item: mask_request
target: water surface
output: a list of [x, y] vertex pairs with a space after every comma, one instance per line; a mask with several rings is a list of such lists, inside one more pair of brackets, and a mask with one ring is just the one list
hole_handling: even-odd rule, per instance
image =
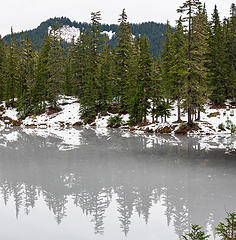
[[[184, 232], [188, 230], [191, 223], [201, 224], [212, 234], [218, 222], [223, 220], [226, 215], [226, 211], [236, 211], [236, 156], [233, 150], [227, 154], [225, 150], [217, 149], [205, 151], [200, 146], [200, 139], [181, 137], [162, 136], [158, 138], [139, 137], [125, 134], [119, 131], [112, 131], [107, 134], [98, 134], [92, 130], [79, 129], [74, 136], [71, 132], [68, 137], [71, 142], [76, 142], [76, 148], [72, 148], [61, 138], [54, 134], [45, 135], [35, 134], [20, 130], [2, 131], [0, 135], [0, 211], [1, 239], [34, 240], [48, 239], [53, 240], [97, 239], [102, 240], [141, 240], [145, 239], [152, 240], [178, 240]], [[234, 142], [236, 138], [229, 138]], [[229, 147], [233, 144], [228, 142]]]

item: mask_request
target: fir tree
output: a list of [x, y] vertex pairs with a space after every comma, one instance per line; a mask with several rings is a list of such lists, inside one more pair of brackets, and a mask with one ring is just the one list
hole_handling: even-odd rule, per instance
[[49, 36], [50, 42], [50, 49], [48, 55], [47, 70], [48, 68], [49, 77], [47, 83], [47, 97], [50, 107], [54, 108], [55, 110], [57, 107], [57, 101], [63, 85], [64, 81], [64, 56], [63, 49], [61, 46], [60, 35], [58, 39], [58, 37], [56, 31], [58, 29], [52, 29]]
[[73, 86], [72, 69], [72, 58], [75, 45], [74, 39], [73, 37], [71, 44], [69, 48], [68, 53], [65, 60], [65, 75], [64, 90], [64, 94], [74, 96], [76, 95], [75, 92], [76, 89], [74, 85]]
[[49, 78], [48, 59], [48, 55], [50, 48], [50, 40], [49, 36], [46, 35], [42, 43], [41, 49], [38, 55], [38, 57], [36, 61], [36, 81], [33, 94], [34, 95], [33, 102], [35, 113], [39, 112], [44, 110], [46, 106], [45, 103], [47, 99], [47, 83]]
[[88, 31], [85, 32], [83, 38], [83, 43], [85, 47], [84, 51], [85, 55], [85, 60], [84, 58], [85, 63], [82, 80], [83, 92], [81, 98], [81, 112], [85, 122], [91, 122], [95, 118], [97, 111], [98, 89], [99, 67], [99, 62], [100, 58], [99, 54], [101, 47], [101, 39], [100, 18], [101, 20], [100, 12], [96, 12], [91, 14], [91, 25], [90, 32]]
[[6, 59], [6, 55], [7, 47], [4, 41], [1, 37], [0, 35], [0, 90], [1, 88], [0, 93], [0, 101], [4, 100], [3, 99], [3, 96], [4, 92], [3, 94], [4, 84], [4, 65], [6, 62], [5, 57]]
[[170, 55], [170, 67], [169, 72], [170, 84], [169, 88], [170, 88], [171, 97], [173, 100], [177, 100], [177, 122], [181, 122], [181, 100], [183, 100], [184, 84], [184, 80], [186, 79], [187, 73], [186, 56], [187, 58], [186, 43], [186, 34], [185, 36], [182, 19], [181, 16], [177, 22], [177, 25], [173, 34], [170, 41], [171, 41], [170, 46], [171, 44]]
[[195, 80], [196, 86], [192, 86], [193, 90], [195, 93], [195, 99], [194, 108], [196, 116], [196, 120], [200, 121], [200, 112], [204, 110], [204, 105], [207, 101], [207, 97], [208, 91], [207, 86], [208, 70], [207, 66], [208, 60], [207, 58], [209, 46], [208, 44], [209, 36], [209, 29], [206, 12], [204, 8], [200, 5], [197, 12], [195, 17], [193, 19], [192, 37], [193, 41], [192, 50], [193, 71], [193, 77]]
[[210, 85], [211, 89], [212, 87], [212, 92], [210, 96], [210, 98], [214, 104], [219, 105], [225, 104], [224, 103], [226, 99], [226, 56], [225, 54], [226, 44], [223, 32], [223, 28], [220, 21], [219, 14], [217, 8], [217, 6], [215, 6], [214, 12], [212, 16], [209, 43], [209, 57], [210, 63], [209, 61], [208, 67], [210, 71], [210, 79], [209, 77]]
[[101, 54], [99, 68], [99, 75], [100, 73], [98, 84], [98, 110], [105, 114], [108, 110], [112, 103], [112, 76], [113, 78], [112, 71], [112, 67], [113, 61], [112, 57], [113, 57], [111, 53], [110, 46], [107, 41], [109, 39], [105, 38], [105, 45]]
[[223, 29], [226, 45], [225, 51], [226, 59], [226, 74], [227, 72], [226, 79], [226, 92], [227, 98], [235, 100], [236, 98], [236, 29], [236, 8], [235, 4], [232, 4], [231, 9], [231, 14], [230, 18], [225, 20], [223, 25]]
[[9, 105], [14, 106], [15, 102], [15, 99], [17, 95], [17, 88], [16, 88], [19, 78], [19, 50], [16, 43], [13, 32], [12, 28], [11, 30], [11, 42], [9, 48], [8, 52], [7, 50], [6, 61], [4, 71], [4, 98], [6, 101], [7, 105]]
[[80, 37], [79, 37], [76, 42], [72, 42], [72, 43], [69, 50], [70, 66], [71, 72], [71, 81], [74, 89], [73, 92], [77, 97], [81, 98], [83, 95], [83, 83], [86, 70], [86, 66], [87, 62], [86, 61], [88, 49], [87, 44], [88, 46], [88, 40], [89, 38], [88, 31], [84, 30], [80, 33]]
[[152, 101], [151, 113], [152, 115], [152, 122], [158, 121], [158, 116], [159, 118], [160, 114], [159, 110], [161, 105], [163, 101], [163, 96], [165, 95], [164, 90], [162, 86], [162, 81], [161, 66], [160, 62], [155, 59], [154, 59], [152, 67], [152, 77], [151, 94], [150, 98]]
[[128, 63], [127, 81], [126, 92], [128, 106], [127, 110], [130, 116], [129, 125], [134, 125], [140, 122], [142, 122], [142, 117], [140, 113], [140, 99], [142, 98], [140, 88], [140, 83], [138, 78], [140, 71], [140, 53], [141, 49], [140, 48], [141, 44], [141, 40], [140, 36], [137, 36], [132, 47], [132, 53], [129, 58]]
[[152, 71], [152, 59], [150, 53], [150, 46], [146, 37], [140, 40], [140, 52], [138, 78], [138, 89], [140, 97], [140, 113], [139, 111], [141, 121], [147, 122], [147, 115], [149, 111], [150, 107], [150, 101], [149, 101], [151, 94], [150, 89], [151, 91]]
[[124, 9], [121, 14], [119, 20], [119, 24], [117, 36], [117, 40], [118, 42], [115, 50], [115, 54], [116, 76], [116, 87], [115, 98], [119, 105], [119, 108], [120, 112], [126, 112], [128, 107], [128, 102], [127, 98], [128, 94], [127, 92], [128, 76], [129, 63], [132, 51], [132, 44], [133, 44], [131, 31], [130, 26], [127, 20], [127, 16], [125, 10], [126, 9]]
[[204, 95], [205, 91], [205, 78], [206, 70], [205, 66], [206, 42], [206, 27], [205, 16], [204, 19], [199, 11], [201, 8], [201, 2], [197, 0], [187, 0], [177, 11], [183, 14], [186, 13], [186, 16], [182, 19], [187, 22], [188, 30], [187, 53], [188, 53], [187, 64], [187, 76], [184, 87], [185, 91], [184, 96], [184, 107], [187, 111], [188, 115], [188, 125], [192, 127], [193, 125], [193, 120], [192, 115], [196, 109], [201, 109], [205, 99]]
[[20, 112], [21, 116], [26, 116], [32, 111], [33, 103], [33, 91], [35, 83], [35, 54], [34, 52], [31, 44], [29, 38], [28, 38], [24, 41], [23, 45], [21, 61], [20, 68], [20, 78], [18, 86], [18, 99], [17, 103], [19, 112]]
[[172, 34], [171, 27], [169, 23], [169, 21], [167, 21], [167, 25], [165, 35], [165, 41], [163, 45], [163, 50], [161, 56], [161, 70], [163, 84], [163, 88], [165, 91], [165, 98], [168, 100], [170, 97], [170, 78], [171, 61], [171, 42]]

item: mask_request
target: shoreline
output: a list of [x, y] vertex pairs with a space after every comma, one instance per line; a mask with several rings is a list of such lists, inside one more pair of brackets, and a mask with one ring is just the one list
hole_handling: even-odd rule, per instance
[[236, 129], [232, 129], [236, 124], [236, 106], [229, 103], [225, 104], [225, 108], [216, 109], [212, 108], [210, 104], [205, 106], [205, 112], [201, 114], [201, 121], [195, 121], [195, 127], [192, 129], [188, 129], [186, 122], [186, 113], [182, 113], [182, 123], [176, 123], [176, 118], [177, 107], [175, 102], [171, 109], [171, 113], [166, 122], [158, 122], [152, 123], [152, 119], [151, 115], [147, 115], [147, 123], [134, 126], [128, 126], [129, 115], [125, 114], [121, 115], [109, 113], [105, 116], [98, 114], [95, 120], [90, 124], [85, 124], [81, 118], [80, 113], [80, 106], [78, 98], [67, 96], [61, 96], [58, 102], [58, 106], [62, 109], [59, 111], [53, 112], [47, 109], [46, 112], [38, 115], [33, 115], [29, 116], [24, 119], [19, 118], [16, 108], [6, 108], [4, 102], [0, 105], [1, 109], [0, 114], [0, 129], [16, 127], [34, 129], [50, 129], [63, 130], [80, 127], [91, 128], [89, 127], [100, 129], [112, 129], [114, 127], [109, 127], [109, 119], [117, 116], [120, 118], [121, 122], [120, 126], [114, 128], [131, 132], [136, 132], [159, 134], [179, 135], [196, 136], [211, 136], [236, 135]]

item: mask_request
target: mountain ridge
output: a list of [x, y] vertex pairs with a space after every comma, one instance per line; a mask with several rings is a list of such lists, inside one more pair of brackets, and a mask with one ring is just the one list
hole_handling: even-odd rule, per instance
[[[29, 37], [31, 40], [35, 48], [40, 49], [41, 44], [44, 37], [48, 32], [48, 28], [56, 24], [60, 26], [68, 26], [78, 28], [81, 30], [89, 27], [89, 23], [72, 21], [66, 17], [55, 17], [42, 22], [38, 27], [33, 29], [24, 31], [21, 33], [19, 32], [14, 34], [16, 41], [20, 41], [21, 35], [22, 33], [24, 37]], [[139, 35], [143, 36], [146, 35], [149, 41], [151, 47], [150, 51], [153, 57], [159, 57], [162, 48], [162, 44], [164, 41], [164, 33], [166, 30], [166, 24], [161, 23], [149, 22], [145, 22], [143, 23], [130, 23], [131, 31], [133, 35]], [[118, 24], [101, 24], [101, 31], [111, 32], [118, 33]], [[112, 48], [116, 45], [116, 40], [114, 36], [109, 40]], [[3, 38], [8, 44], [10, 41], [10, 33]]]

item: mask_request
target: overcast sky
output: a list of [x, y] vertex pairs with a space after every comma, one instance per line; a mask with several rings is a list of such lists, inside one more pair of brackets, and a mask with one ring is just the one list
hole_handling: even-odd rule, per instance
[[[14, 31], [18, 31], [27, 30], [35, 28], [43, 21], [47, 20], [48, 18], [65, 16], [72, 20], [86, 22], [90, 21], [90, 13], [93, 11], [101, 11], [102, 15], [102, 23], [117, 23], [117, 20], [123, 8], [125, 8], [127, 13], [129, 22], [136, 23], [147, 21], [154, 21], [160, 23], [165, 23], [168, 18], [173, 26], [178, 16], [176, 10], [183, 2], [183, 0], [8, 0], [6, 1], [2, 1], [0, 11], [0, 35], [4, 36], [10, 32], [10, 27], [12, 26]], [[229, 16], [229, 9], [234, 0], [205, 0], [209, 17], [216, 3], [222, 19], [225, 16]]]

